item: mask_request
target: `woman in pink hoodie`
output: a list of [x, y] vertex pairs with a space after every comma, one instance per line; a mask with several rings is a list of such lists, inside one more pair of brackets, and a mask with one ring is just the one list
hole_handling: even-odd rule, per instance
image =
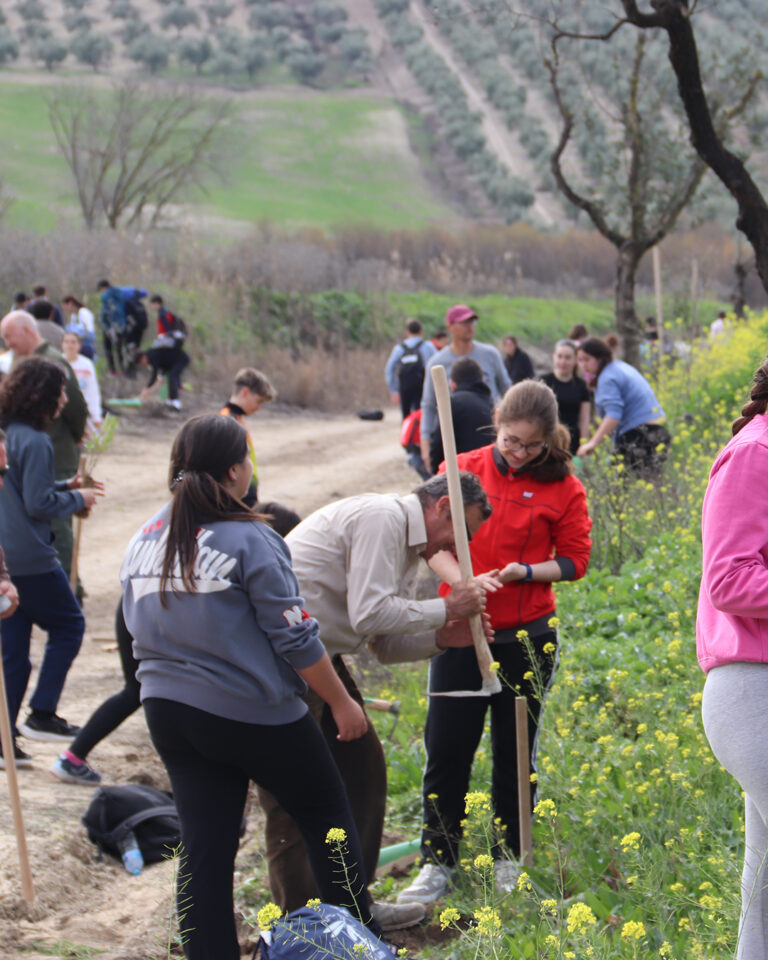
[[768, 360], [756, 372], [750, 399], [733, 425], [733, 437], [714, 462], [703, 504], [703, 567], [697, 619], [697, 651], [700, 665], [707, 674], [702, 703], [703, 726], [717, 760], [735, 777], [745, 792], [745, 855], [742, 879], [742, 907], [737, 960], [767, 960], [768, 951], [768, 750], [760, 733], [768, 720], [768, 509], [760, 493], [768, 476]]

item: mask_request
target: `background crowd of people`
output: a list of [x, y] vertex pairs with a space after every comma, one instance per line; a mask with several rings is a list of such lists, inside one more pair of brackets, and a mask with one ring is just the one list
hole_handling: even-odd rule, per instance
[[[185, 867], [178, 888], [189, 928], [184, 947], [188, 958], [239, 957], [231, 885], [248, 783], [256, 782], [266, 819], [266, 849], [271, 891], [280, 908], [291, 911], [313, 896], [347, 908], [379, 935], [421, 922], [427, 904], [443, 896], [457, 871], [466, 791], [488, 711], [493, 757], [491, 792], [498, 833], [492, 850], [496, 890], [505, 895], [516, 886], [520, 855], [514, 698], [528, 698], [530, 774], [535, 773], [538, 722], [559, 660], [554, 583], [584, 577], [592, 549], [586, 489], [572, 466], [608, 439], [630, 476], [659, 477], [672, 439], [654, 391], [643, 374], [617, 357], [616, 345], [577, 326], [555, 344], [551, 372], [540, 372], [512, 334], [497, 347], [474, 339], [479, 316], [465, 304], [451, 307], [432, 342], [412, 319], [384, 371], [391, 399], [421, 431], [409, 434], [410, 453], [423, 481], [411, 495], [362, 494], [329, 504], [302, 520], [278, 504], [259, 503], [256, 449], [246, 421], [277, 395], [268, 377], [251, 366], [237, 371], [222, 409], [187, 420], [170, 450], [169, 501], [140, 527], [128, 546], [121, 573], [123, 597], [115, 617], [124, 687], [104, 700], [82, 728], [57, 714], [59, 699], [84, 633], [83, 592], [72, 573], [71, 518], [98, 508], [104, 485], [80, 475], [81, 445], [104, 421], [95, 361], [99, 328], [108, 374], [130, 377], [141, 366], [150, 368], [143, 399], [166, 377], [170, 409], [179, 410], [181, 377], [187, 365], [186, 324], [154, 294], [155, 340], [143, 351], [147, 290], [102, 280], [99, 320], [72, 294], [57, 308], [41, 285], [32, 300], [19, 293], [0, 327], [7, 351], [0, 389], [0, 512], [0, 632], [14, 755], [1, 760], [21, 768], [33, 765], [19, 738], [67, 743], [51, 772], [63, 782], [94, 786], [102, 779], [87, 760], [98, 743], [142, 705], [153, 743], [168, 772], [180, 820]], [[762, 367], [733, 439], [714, 466], [704, 510], [705, 547], [698, 652], [707, 676], [703, 717], [714, 750], [746, 790], [748, 853], [743, 874], [753, 893], [744, 907], [743, 943], [762, 943], [767, 911], [753, 890], [762, 885], [768, 837], [761, 760], [733, 740], [742, 709], [761, 717], [762, 611], [758, 595], [768, 558], [760, 521], [746, 517], [743, 538], [723, 529], [723, 501], [754, 482], [765, 450], [766, 373]], [[379, 739], [366, 717], [361, 694], [343, 659], [367, 649], [383, 663], [430, 661], [420, 871], [393, 903], [375, 902], [366, 888], [376, 869], [386, 813], [386, 767]], [[440, 364], [448, 373], [462, 503], [475, 577], [463, 581], [455, 556], [454, 525], [431, 370]], [[454, 698], [449, 694], [481, 686], [469, 619], [481, 617], [503, 685], [500, 694]], [[47, 635], [25, 721], [17, 722], [32, 673], [29, 641], [35, 624]], [[345, 874], [340, 874], [325, 838], [339, 829], [345, 845]], [[416, 595], [417, 574], [429, 566], [436, 589]]]
[[[492, 409], [510, 386], [538, 376], [531, 357], [511, 334], [504, 337], [500, 349], [474, 339], [479, 317], [471, 307], [456, 304], [446, 312], [447, 342], [438, 352], [431, 340], [425, 339], [421, 322], [415, 319], [407, 321], [405, 339], [394, 347], [386, 364], [385, 377], [393, 404], [399, 402], [404, 422], [401, 443], [408, 453], [407, 462], [424, 478], [436, 472], [442, 459], [442, 444], [430, 372], [435, 365], [445, 367], [452, 393], [451, 412], [458, 453], [467, 452], [488, 443]], [[615, 452], [634, 473], [650, 477], [659, 474], [672, 438], [663, 422], [665, 414], [644, 374], [617, 357], [618, 339], [611, 335], [603, 339], [590, 336], [586, 327], [578, 323], [554, 346], [550, 371], [539, 370], [540, 378], [554, 393], [560, 422], [570, 431], [570, 452], [581, 458], [591, 455], [603, 439], [612, 438]], [[593, 409], [601, 420], [592, 432]]]

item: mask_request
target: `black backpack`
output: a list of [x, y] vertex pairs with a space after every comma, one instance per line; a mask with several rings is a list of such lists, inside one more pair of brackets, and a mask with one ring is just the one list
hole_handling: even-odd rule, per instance
[[146, 785], [131, 784], [118, 786], [102, 787], [98, 789], [82, 818], [90, 840], [97, 845], [99, 851], [120, 859], [118, 843], [130, 831], [134, 831], [145, 863], [158, 862], [170, 856], [180, 843], [180, 825], [177, 811], [171, 794]]
[[422, 389], [425, 373], [425, 366], [420, 351], [423, 341], [419, 340], [418, 344], [408, 347], [403, 345], [403, 353], [398, 363], [398, 379], [401, 393]]

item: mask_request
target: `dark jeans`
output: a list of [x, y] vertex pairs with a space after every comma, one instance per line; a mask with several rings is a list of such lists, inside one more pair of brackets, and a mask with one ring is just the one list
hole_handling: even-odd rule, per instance
[[651, 479], [661, 473], [667, 458], [671, 441], [671, 436], [663, 424], [644, 424], [639, 427], [631, 429], [620, 435], [616, 441], [615, 447], [617, 454], [622, 457], [627, 467], [636, 474], [646, 479]]
[[112, 695], [97, 708], [75, 738], [70, 747], [70, 751], [80, 759], [85, 759], [94, 746], [110, 734], [140, 707], [140, 685], [136, 677], [138, 662], [133, 656], [132, 645], [133, 639], [126, 626], [123, 614], [121, 600], [118, 604], [115, 619], [115, 625], [118, 647], [125, 684], [122, 690]]
[[[190, 706], [158, 698], [144, 700], [145, 712], [152, 739], [169, 774], [180, 819], [184, 859], [180, 867], [177, 902], [180, 929], [187, 932], [184, 954], [192, 960], [240, 960], [233, 910], [233, 871], [242, 816], [250, 779], [272, 792], [295, 819], [301, 831], [322, 901], [347, 907], [366, 922], [370, 922], [360, 844], [342, 782], [319, 728], [308, 714], [293, 723], [273, 726], [252, 724], [225, 719]], [[328, 829], [339, 826], [347, 832], [345, 863], [350, 887], [355, 895], [355, 906], [332, 846], [325, 842]]]
[[70, 667], [80, 648], [85, 627], [83, 613], [72, 592], [62, 567], [48, 573], [13, 577], [19, 596], [19, 607], [11, 617], [0, 621], [3, 653], [3, 665], [7, 690], [9, 714], [16, 735], [15, 725], [31, 672], [29, 653], [32, 627], [36, 625], [47, 632], [48, 637], [35, 691], [30, 702], [31, 709], [47, 712], [55, 712]]
[[178, 399], [181, 383], [181, 377], [184, 370], [190, 362], [189, 356], [184, 351], [179, 351], [177, 359], [167, 372], [168, 390], [168, 398], [172, 400]]
[[[364, 864], [367, 876], [374, 877], [378, 860], [384, 821], [387, 788], [386, 763], [382, 746], [372, 723], [362, 737], [352, 741], [340, 742], [336, 737], [338, 731], [329, 708], [316, 694], [309, 690], [305, 699], [341, 775], [362, 846]], [[268, 792], [260, 789], [259, 799], [266, 818], [265, 831], [270, 888], [274, 900], [285, 911], [297, 909], [319, 893], [297, 824], [279, 799]], [[332, 658], [334, 668], [350, 694], [357, 702], [362, 703], [362, 698], [340, 655]]]
[[119, 369], [120, 372], [124, 372], [124, 357], [123, 353], [124, 349], [125, 337], [124, 331], [116, 331], [112, 332], [112, 328], [108, 328], [103, 330], [103, 343], [105, 355], [110, 373], [114, 373]]
[[423, 380], [422, 384], [405, 388], [400, 390], [400, 399], [402, 418], [404, 419], [412, 412], [420, 407], [423, 389]]
[[[503, 643], [505, 635], [516, 635], [514, 631], [499, 631], [492, 647], [493, 656], [500, 664], [501, 692], [490, 697], [449, 698], [430, 697], [425, 731], [426, 765], [423, 780], [424, 823], [421, 852], [424, 861], [441, 863], [453, 867], [458, 861], [458, 847], [462, 834], [461, 822], [465, 817], [465, 796], [469, 789], [472, 762], [483, 732], [486, 713], [490, 706], [493, 765], [491, 792], [495, 817], [499, 817], [504, 844], [516, 856], [520, 856], [516, 740], [515, 696], [527, 697], [531, 773], [535, 771], [538, 721], [542, 707], [534, 684], [523, 675], [532, 669], [525, 644], [515, 639]], [[430, 692], [479, 689], [482, 681], [472, 647], [448, 650], [433, 659], [430, 668]], [[540, 670], [544, 690], [548, 689], [556, 666], [556, 653], [544, 654], [543, 648], [546, 643], [558, 644], [554, 631], [530, 638]], [[498, 844], [493, 852], [496, 859], [504, 855]]]

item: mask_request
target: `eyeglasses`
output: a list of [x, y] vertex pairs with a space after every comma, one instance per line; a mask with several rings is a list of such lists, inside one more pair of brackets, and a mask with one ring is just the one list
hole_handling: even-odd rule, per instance
[[522, 450], [531, 455], [537, 455], [544, 451], [547, 447], [546, 442], [538, 442], [524, 443], [516, 437], [512, 437], [501, 434], [498, 438], [500, 445], [514, 452], [518, 452]]

